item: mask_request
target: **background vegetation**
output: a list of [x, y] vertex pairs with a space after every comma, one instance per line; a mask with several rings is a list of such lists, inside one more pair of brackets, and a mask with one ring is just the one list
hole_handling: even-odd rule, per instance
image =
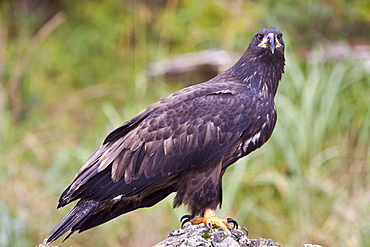
[[[232, 216], [249, 229], [251, 238], [260, 237], [271, 238], [285, 246], [301, 246], [307, 242], [330, 246], [370, 246], [370, 107], [370, 83], [369, 68], [365, 69], [364, 63], [344, 57], [340, 60], [326, 63], [308, 62], [307, 55], [310, 51], [339, 40], [348, 45], [369, 44], [370, 1], [348, 1], [344, 0], [270, 1], [217, 0], [213, 1], [186, 0], [120, 1], [48, 1], [16, 0], [0, 2], [0, 246], [34, 246], [40, 243], [72, 206], [57, 210], [55, 206], [60, 194], [69, 183], [84, 161], [110, 131], [158, 99], [186, 85], [181, 79], [164, 82], [163, 78], [148, 78], [144, 69], [148, 63], [177, 54], [217, 48], [233, 51], [244, 51], [254, 33], [263, 26], [274, 26], [282, 30], [287, 44], [287, 67], [276, 98], [279, 115], [277, 127], [271, 139], [264, 147], [238, 162], [230, 168], [224, 178], [224, 201], [219, 216]], [[183, 208], [172, 210], [172, 196], [150, 209], [139, 210], [69, 239], [65, 246], [149, 246], [165, 238], [170, 231], [180, 227], [178, 220], [187, 211]]]

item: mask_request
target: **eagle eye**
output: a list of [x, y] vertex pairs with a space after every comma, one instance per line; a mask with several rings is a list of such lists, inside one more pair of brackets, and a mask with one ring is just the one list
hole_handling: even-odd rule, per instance
[[257, 39], [258, 41], [262, 41], [263, 39], [263, 35], [261, 34], [257, 34]]

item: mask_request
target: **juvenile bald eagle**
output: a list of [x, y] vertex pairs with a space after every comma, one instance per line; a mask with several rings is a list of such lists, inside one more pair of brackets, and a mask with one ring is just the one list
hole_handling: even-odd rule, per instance
[[153, 206], [173, 192], [177, 192], [174, 202], [174, 208], [184, 203], [192, 213], [188, 220], [194, 224], [205, 223], [218, 225], [226, 231], [229, 226], [228, 220], [216, 216], [215, 211], [222, 201], [222, 177], [228, 167], [242, 157], [260, 147], [270, 138], [275, 125], [277, 117], [274, 98], [285, 67], [283, 34], [277, 29], [268, 27], [260, 30], [255, 34], [247, 50], [235, 65], [209, 81], [182, 89], [154, 103], [110, 133], [99, 148], [87, 159], [71, 183], [62, 194], [59, 200], [58, 208], [79, 199], [77, 203], [55, 228], [51, 232], [45, 240], [44, 245], [51, 243], [70, 230], [67, 238], [76, 231], [81, 232], [104, 223], [120, 215], [139, 208]]

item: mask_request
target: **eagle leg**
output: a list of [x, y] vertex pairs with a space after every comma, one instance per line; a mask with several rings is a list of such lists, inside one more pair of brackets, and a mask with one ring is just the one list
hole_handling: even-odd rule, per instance
[[188, 222], [195, 225], [199, 224], [204, 223], [210, 228], [214, 225], [221, 228], [222, 229], [226, 232], [230, 233], [230, 230], [227, 228], [232, 228], [242, 230], [246, 230], [244, 231], [248, 232], [245, 227], [239, 227], [238, 223], [233, 219], [231, 218], [220, 218], [216, 216], [215, 210], [208, 208], [207, 207], [204, 211], [203, 217], [193, 217], [190, 215], [186, 215], [181, 218], [182, 226]]

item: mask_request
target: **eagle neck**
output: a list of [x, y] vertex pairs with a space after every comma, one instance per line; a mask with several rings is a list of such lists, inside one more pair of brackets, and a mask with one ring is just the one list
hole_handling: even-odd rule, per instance
[[248, 51], [244, 54], [236, 64], [231, 68], [238, 81], [249, 85], [251, 89], [257, 92], [260, 92], [267, 89], [271, 95], [275, 95], [280, 81], [284, 72], [285, 61], [283, 53], [277, 50], [273, 55], [269, 50], [265, 50], [267, 51], [257, 53]]

